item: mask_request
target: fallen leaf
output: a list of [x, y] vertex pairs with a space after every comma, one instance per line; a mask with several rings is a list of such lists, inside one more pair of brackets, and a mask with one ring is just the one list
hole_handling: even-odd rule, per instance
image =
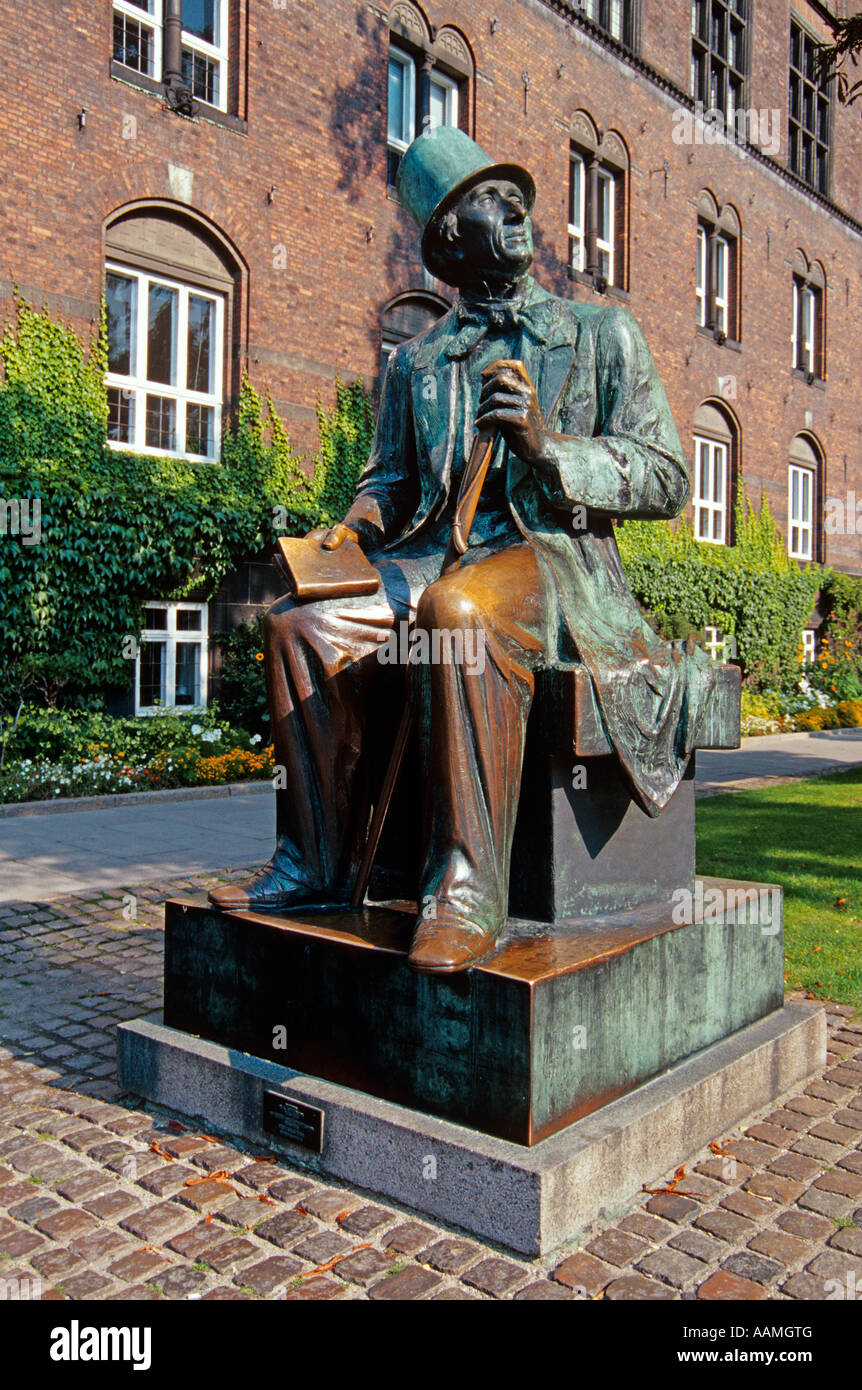
[[309, 1272], [300, 1274], [298, 1277], [304, 1279], [310, 1278], [327, 1272], [333, 1268], [350, 1254], [351, 1255], [372, 1247], [371, 1243], [365, 1243], [356, 1246], [350, 1251], [336, 1256]]
[[171, 1119], [168, 1126], [173, 1132], [180, 1133], [186, 1133], [188, 1128], [175, 1119]]
[[184, 1182], [183, 1187], [190, 1187], [211, 1181], [217, 1182], [228, 1187], [236, 1194], [236, 1190], [230, 1181], [230, 1174], [225, 1170], [219, 1170], [219, 1171], [199, 1177], [190, 1178]]
[[819, 953], [822, 949], [822, 945], [817, 945], [812, 948], [812, 953]]
[[162, 1157], [169, 1162], [173, 1162], [174, 1158], [160, 1146], [156, 1140], [152, 1140], [150, 1147], [151, 1151]]

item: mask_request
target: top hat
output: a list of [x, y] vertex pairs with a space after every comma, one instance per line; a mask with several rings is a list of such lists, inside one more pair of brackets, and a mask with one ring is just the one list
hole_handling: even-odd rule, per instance
[[488, 178], [508, 179], [517, 184], [524, 194], [528, 212], [532, 211], [535, 199], [535, 183], [529, 172], [515, 163], [494, 163], [476, 142], [457, 127], [440, 126], [421, 133], [403, 155], [397, 177], [397, 189], [400, 199], [422, 232], [422, 255], [427, 268], [438, 277], [445, 280], [445, 260], [435, 249], [436, 233], [443, 219], [463, 194], [476, 184]]

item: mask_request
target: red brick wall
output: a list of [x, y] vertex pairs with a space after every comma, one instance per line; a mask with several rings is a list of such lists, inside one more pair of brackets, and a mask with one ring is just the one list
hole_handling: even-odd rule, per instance
[[[111, 0], [55, 0], [51, 6], [22, 7], [16, 0], [0, 0], [7, 99], [0, 107], [0, 168], [2, 172], [0, 296], [14, 283], [85, 328], [94, 319], [101, 290], [103, 220], [134, 199], [176, 197], [170, 165], [193, 172], [190, 207], [219, 226], [249, 268], [240, 345], [256, 387], [269, 389], [299, 444], [313, 442], [315, 400], [331, 401], [335, 375], [377, 378], [380, 309], [394, 294], [423, 285], [414, 229], [386, 189], [386, 6], [345, 0], [280, 8], [271, 0], [235, 0], [238, 110], [248, 121], [247, 134], [168, 113], [159, 97], [110, 78]], [[594, 294], [567, 278], [568, 125], [575, 110], [585, 108], [601, 128], [619, 131], [630, 153], [630, 297], [627, 302], [646, 330], [687, 448], [696, 404], [717, 392], [717, 377], [736, 376], [742, 474], [754, 500], [764, 492], [781, 522], [786, 512], [787, 452], [793, 434], [806, 429], [820, 441], [827, 461], [826, 493], [862, 495], [862, 442], [857, 403], [862, 294], [862, 236], [775, 169], [730, 147], [677, 145], [673, 142], [675, 96], [538, 0], [514, 0], [496, 7], [498, 26], [468, 0], [427, 0], [428, 21], [459, 26], [475, 54], [474, 133], [491, 154], [527, 162], [537, 178], [536, 273], [544, 284], [576, 299]], [[720, 346], [694, 331], [695, 203], [703, 188], [736, 207], [742, 224], [742, 351]], [[810, 387], [790, 372], [791, 259], [797, 246], [824, 263], [828, 277], [828, 382]], [[756, 0], [750, 102], [756, 108], [778, 109], [782, 164], [785, 158], [789, 2]], [[690, 13], [688, 0], [644, 0], [641, 58], [684, 91], [688, 88]], [[857, 108], [835, 111], [833, 201], [862, 221], [862, 126]], [[862, 570], [862, 535], [828, 537], [828, 558], [845, 569]], [[816, 32], [827, 32], [804, 2], [797, 7]], [[124, 119], [136, 120], [136, 139], [124, 139]], [[78, 130], [77, 112], [87, 105], [87, 129]], [[531, 78], [526, 110], [522, 72]]]

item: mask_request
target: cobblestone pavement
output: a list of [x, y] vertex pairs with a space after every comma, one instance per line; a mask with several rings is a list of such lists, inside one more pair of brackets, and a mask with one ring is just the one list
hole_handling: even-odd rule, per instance
[[7, 904], [0, 915], [0, 1296], [57, 1299], [612, 1299], [802, 1300], [861, 1296], [862, 1290], [862, 1023], [852, 1007], [828, 1005], [830, 1052], [826, 1072], [740, 1132], [724, 1135], [681, 1171], [642, 1193], [627, 1212], [585, 1233], [581, 1244], [542, 1261], [522, 1260], [343, 1186], [331, 1187], [228, 1136], [207, 1134], [118, 1092], [114, 1060], [116, 1023], [158, 1008], [162, 966], [161, 901], [172, 893], [202, 889], [217, 876], [204, 875], [120, 893], [116, 889], [37, 904]]

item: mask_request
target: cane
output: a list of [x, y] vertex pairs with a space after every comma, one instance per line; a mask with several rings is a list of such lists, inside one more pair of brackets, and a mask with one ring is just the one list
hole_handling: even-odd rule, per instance
[[[499, 435], [498, 429], [480, 429], [476, 434], [461, 482], [450, 536], [441, 571], [441, 577], [457, 570], [468, 547], [469, 537], [488, 469]], [[351, 910], [359, 910], [363, 903], [382, 832], [406, 749], [412, 725], [412, 707], [408, 698], [401, 720], [379, 798], [376, 804], [351, 901]], [[498, 370], [502, 363], [496, 362], [483, 370], [482, 375], [485, 379]], [[505, 365], [524, 372], [520, 362], [506, 362]]]

